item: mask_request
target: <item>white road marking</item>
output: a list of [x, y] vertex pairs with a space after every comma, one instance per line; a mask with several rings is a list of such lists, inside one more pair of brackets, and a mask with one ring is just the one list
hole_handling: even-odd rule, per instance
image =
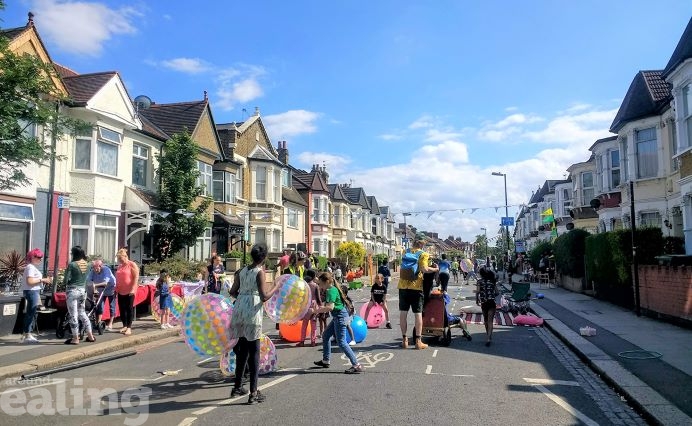
[[189, 417], [184, 419], [177, 425], [180, 426], [188, 426], [192, 424], [197, 418], [195, 417]]
[[432, 365], [427, 365], [426, 369], [425, 374], [431, 374], [432, 370]]
[[[207, 407], [192, 412], [193, 415], [201, 415], [206, 414], [212, 411], [222, 405], [226, 405], [230, 403], [248, 397], [246, 395], [225, 399]], [[258, 390], [263, 390], [280, 383], [298, 376], [297, 374], [291, 374], [284, 376], [258, 387]], [[179, 426], [183, 425], [181, 423]]]
[[546, 395], [546, 396], [565, 410], [580, 420], [588, 426], [598, 426], [598, 423], [593, 420], [575, 408], [563, 399], [553, 393], [543, 386], [539, 384], [531, 384], [536, 388]]
[[197, 365], [202, 364], [215, 359], [217, 357], [213, 356], [202, 360], [198, 362], [197, 361]]
[[147, 378], [105, 378], [101, 380], [108, 381], [148, 381], [152, 379]]
[[436, 348], [433, 352], [432, 358], [433, 357], [434, 359], [437, 355], [438, 351]]
[[17, 392], [35, 388], [40, 387], [52, 385], [60, 383], [66, 382], [66, 379], [56, 379], [48, 381], [48, 382], [26, 387], [9, 389], [2, 392], [0, 394], [1, 395]]
[[435, 373], [432, 372], [432, 365], [427, 365], [425, 373], [427, 375], [435, 375], [453, 377], [475, 377], [474, 375], [456, 374]]
[[523, 380], [527, 382], [532, 384], [549, 385], [554, 385], [575, 386], [580, 386], [578, 382], [574, 381], [565, 381], [561, 380], [543, 379], [523, 378]]

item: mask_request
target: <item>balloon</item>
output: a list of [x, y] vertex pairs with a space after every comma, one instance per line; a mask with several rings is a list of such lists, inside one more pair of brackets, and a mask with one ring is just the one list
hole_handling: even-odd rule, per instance
[[312, 298], [312, 293], [308, 284], [296, 275], [286, 274], [277, 277], [275, 282], [279, 287], [269, 300], [266, 301], [264, 305], [267, 315], [272, 321], [282, 323], [293, 323], [303, 318], [311, 304]]
[[227, 276], [224, 274], [225, 275], [221, 275], [220, 280], [221, 281], [220, 292], [221, 295], [230, 299], [230, 290], [232, 286], [233, 282], [232, 280], [232, 276]]
[[369, 303], [362, 304], [360, 311], [360, 317], [365, 319], [368, 328], [378, 328], [384, 323], [385, 319], [384, 310], [380, 304], [374, 304], [370, 309], [366, 318], [365, 314]]
[[[279, 326], [280, 336], [285, 340], [289, 342], [300, 342], [302, 323], [302, 321], [299, 321], [293, 324], [280, 323]], [[308, 321], [308, 328], [307, 326], [306, 336], [310, 336], [311, 331], [312, 327], [312, 323]]]
[[365, 321], [358, 315], [354, 315], [352, 318], [351, 325], [356, 343], [359, 343], [366, 339], [367, 333], [367, 326]]
[[270, 373], [277, 369], [277, 355], [275, 346], [269, 337], [265, 334], [263, 334], [260, 339], [261, 340], [260, 347], [260, 357], [259, 374], [261, 375]]
[[220, 367], [221, 373], [225, 376], [234, 376], [236, 368], [236, 358], [232, 348], [231, 349], [223, 353], [220, 359]]
[[209, 293], [197, 297], [188, 302], [185, 306], [181, 320], [181, 332], [188, 347], [195, 352], [201, 355], [220, 355], [234, 346], [238, 339], [230, 339], [230, 326], [232, 315], [232, 306], [230, 300], [218, 294]]

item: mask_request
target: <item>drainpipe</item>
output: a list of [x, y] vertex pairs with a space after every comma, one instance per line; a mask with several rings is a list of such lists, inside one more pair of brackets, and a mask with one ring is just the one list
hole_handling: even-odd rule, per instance
[[46, 237], [44, 243], [44, 248], [43, 271], [47, 276], [49, 261], [49, 254], [51, 229], [50, 228], [52, 220], [52, 212], [54, 204], [55, 170], [56, 165], [57, 129], [57, 122], [60, 105], [56, 100], [55, 107], [55, 115], [51, 124], [51, 150], [48, 195], [48, 206], [46, 218]]

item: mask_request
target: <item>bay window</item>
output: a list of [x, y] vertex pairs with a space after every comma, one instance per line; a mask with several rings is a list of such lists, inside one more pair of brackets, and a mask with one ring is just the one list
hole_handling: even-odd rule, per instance
[[277, 229], [274, 229], [272, 233], [272, 242], [271, 251], [277, 252], [281, 250], [281, 231]]
[[253, 244], [264, 243], [266, 244], [266, 229], [262, 228], [259, 228], [255, 230], [255, 232]]
[[292, 208], [288, 208], [287, 225], [289, 227], [294, 228], [298, 228], [298, 213], [297, 209]]
[[267, 172], [266, 166], [257, 166], [255, 170], [255, 199], [257, 200], [266, 201]]
[[118, 161], [119, 148], [122, 143], [122, 135], [112, 130], [99, 126], [94, 129], [87, 129], [78, 133], [75, 140], [74, 162], [73, 166], [75, 170], [89, 171], [113, 176], [117, 176]]
[[274, 172], [273, 187], [273, 200], [275, 204], [281, 204], [282, 200], [281, 199], [281, 170], [275, 170]]
[[99, 256], [108, 262], [114, 261], [117, 244], [118, 216], [111, 212], [107, 214], [91, 212], [71, 212], [70, 217], [70, 246], [80, 245], [88, 255], [94, 255]]
[[220, 202], [224, 202], [224, 191], [225, 187], [224, 178], [224, 171], [213, 171], [213, 197], [214, 201]]
[[235, 174], [222, 171], [213, 171], [213, 197], [215, 202], [236, 203], [236, 179]]
[[213, 188], [213, 176], [212, 165], [208, 164], [198, 160], [198, 165], [199, 175], [197, 178], [197, 186], [202, 188], [202, 195], [211, 197]]
[[683, 111], [681, 131], [681, 136], [683, 131], [687, 134], [681, 140], [681, 147], [686, 148], [692, 146], [692, 84], [688, 84], [688, 85], [684, 87], [682, 92], [683, 96], [682, 102], [683, 106]]
[[658, 173], [657, 141], [656, 138], [656, 129], [652, 127], [647, 129], [640, 130], [635, 132], [635, 143], [637, 162], [637, 178], [645, 178], [656, 177]]
[[588, 205], [594, 197], [593, 172], [582, 172], [581, 177], [582, 205]]

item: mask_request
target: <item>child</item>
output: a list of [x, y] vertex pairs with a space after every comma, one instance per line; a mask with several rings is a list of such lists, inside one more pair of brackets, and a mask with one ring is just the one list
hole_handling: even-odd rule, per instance
[[[319, 329], [320, 331], [319, 336], [321, 337], [326, 329], [327, 325], [327, 319], [330, 313], [317, 313], [316, 315], [319, 322]], [[319, 288], [319, 299], [322, 303], [325, 300], [326, 294], [326, 290], [318, 286]], [[319, 307], [323, 304], [321, 303]]]
[[300, 347], [304, 346], [304, 341], [306, 336], [308, 324], [311, 326], [311, 346], [316, 346], [317, 320], [317, 315], [315, 314], [315, 310], [322, 305], [320, 297], [320, 293], [318, 285], [314, 281], [316, 275], [314, 270], [310, 269], [304, 272], [304, 279], [309, 286], [312, 293], [312, 303], [302, 320], [301, 335], [301, 340], [296, 346]]
[[392, 329], [389, 319], [388, 307], [386, 302], [387, 288], [384, 284], [384, 275], [379, 273], [375, 276], [375, 280], [371, 289], [371, 298], [366, 309], [365, 314], [365, 318], [366, 322], [371, 308], [376, 304], [380, 305], [383, 309], [385, 314], [386, 326], [387, 329]]
[[[351, 325], [352, 318], [352, 314], [348, 311], [349, 315], [346, 323], [346, 327], [350, 337], [349, 346], [353, 346], [356, 344], [354, 334]], [[349, 287], [348, 285], [342, 285], [341, 287], [343, 295], [348, 302], [353, 306], [353, 303], [351, 299], [348, 295]]]
[[159, 301], [160, 315], [161, 329], [173, 328], [169, 323], [170, 309], [171, 298], [170, 293], [170, 286], [171, 278], [166, 269], [162, 269], [156, 284], [156, 287], [159, 293]]
[[448, 326], [459, 324], [462, 330], [462, 333], [465, 338], [470, 341], [472, 338], [470, 334], [468, 333], [466, 321], [460, 316], [452, 315], [447, 310], [447, 306], [452, 302], [450, 297], [446, 292], [443, 295], [445, 306], [446, 317], [447, 315]]

